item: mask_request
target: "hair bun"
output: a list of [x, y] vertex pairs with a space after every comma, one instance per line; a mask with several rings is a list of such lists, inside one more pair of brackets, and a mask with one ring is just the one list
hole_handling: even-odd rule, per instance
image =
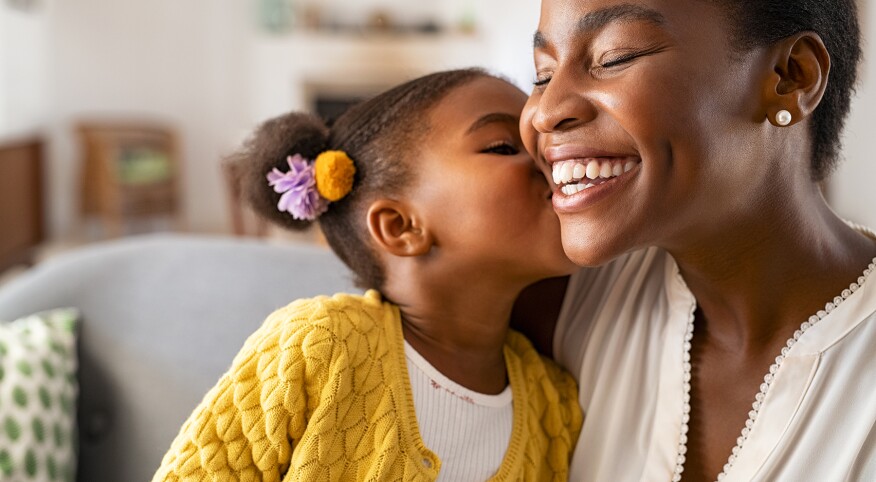
[[266, 121], [259, 126], [251, 137], [246, 140], [241, 150], [226, 160], [237, 166], [233, 171], [238, 173], [243, 195], [259, 215], [281, 226], [299, 230], [311, 226], [311, 221], [297, 220], [288, 214], [276, 209], [281, 195], [268, 186], [265, 175], [275, 169], [288, 170], [287, 159], [296, 154], [311, 160], [327, 149], [329, 130], [323, 121], [314, 115], [296, 112], [292, 112]]

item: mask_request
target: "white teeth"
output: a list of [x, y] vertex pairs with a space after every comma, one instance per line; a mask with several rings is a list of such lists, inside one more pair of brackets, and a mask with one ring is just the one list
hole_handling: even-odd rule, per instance
[[598, 179], [600, 172], [600, 165], [598, 161], [593, 160], [588, 163], [586, 169], [586, 177], [590, 179]]
[[632, 160], [622, 164], [609, 161], [600, 162], [594, 159], [585, 164], [579, 161], [565, 161], [557, 162], [552, 165], [552, 177], [555, 185], [564, 185], [560, 191], [570, 196], [595, 185], [590, 183], [586, 184], [581, 183], [573, 184], [568, 184], [574, 181], [603, 179], [607, 179], [619, 176], [631, 170], [638, 164]]
[[577, 193], [595, 186], [595, 185], [591, 183], [586, 184], [582, 184], [572, 184], [561, 187], [561, 192], [567, 196], [571, 196]]
[[567, 183], [571, 181], [574, 167], [572, 163], [567, 162], [562, 165], [560, 172], [561, 183]]

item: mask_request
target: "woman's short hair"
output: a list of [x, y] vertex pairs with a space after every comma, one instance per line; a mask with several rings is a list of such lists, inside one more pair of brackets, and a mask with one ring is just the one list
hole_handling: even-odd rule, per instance
[[855, 0], [708, 0], [717, 4], [726, 10], [728, 18], [735, 27], [733, 34], [734, 40], [739, 49], [744, 50], [770, 44], [798, 33], [809, 31], [817, 33], [825, 44], [831, 59], [831, 67], [828, 84], [821, 103], [813, 114], [811, 127], [812, 143], [812, 178], [817, 181], [824, 180], [836, 167], [840, 158], [842, 129], [850, 109], [850, 102], [856, 86], [858, 65], [862, 56], [858, 11]]

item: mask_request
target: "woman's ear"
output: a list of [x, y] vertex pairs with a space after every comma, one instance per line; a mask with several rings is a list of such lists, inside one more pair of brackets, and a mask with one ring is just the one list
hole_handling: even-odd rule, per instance
[[[830, 67], [830, 56], [820, 36], [812, 32], [802, 32], [777, 42], [772, 51], [773, 72], [765, 86], [765, 109], [768, 120], [775, 125], [782, 126], [796, 123], [812, 114], [822, 100], [827, 84]], [[787, 123], [787, 114], [780, 115], [781, 110], [790, 113], [790, 121]]]
[[367, 213], [367, 223], [369, 232], [373, 240], [381, 250], [396, 256], [404, 257], [425, 255], [429, 253], [434, 243], [433, 236], [424, 223], [408, 205], [397, 201], [386, 199], [380, 199], [373, 202], [370, 206]]

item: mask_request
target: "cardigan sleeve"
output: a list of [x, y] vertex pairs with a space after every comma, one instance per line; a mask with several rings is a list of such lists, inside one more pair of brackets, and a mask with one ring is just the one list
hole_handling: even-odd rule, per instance
[[306, 428], [308, 418], [320, 399], [319, 392], [325, 387], [335, 344], [328, 314], [319, 299], [298, 301], [273, 313], [257, 331], [250, 336], [228, 370], [208, 393], [184, 424], [161, 463], [153, 482], [229, 480], [279, 482], [288, 468], [295, 442], [300, 439]]

